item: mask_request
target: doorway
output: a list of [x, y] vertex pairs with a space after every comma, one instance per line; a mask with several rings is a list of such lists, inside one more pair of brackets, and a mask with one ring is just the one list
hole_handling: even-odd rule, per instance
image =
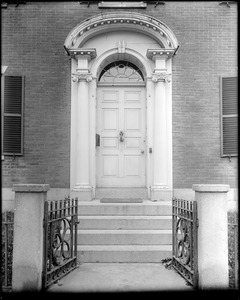
[[106, 86], [98, 87], [97, 102], [97, 132], [100, 136], [100, 143], [97, 149], [97, 187], [146, 187], [146, 120], [145, 116], [146, 112], [145, 95], [145, 87], [141, 86], [116, 86], [112, 87]]
[[[72, 58], [71, 63], [71, 143], [70, 166], [70, 181], [71, 197], [77, 197], [83, 201], [95, 199], [96, 188], [100, 187], [127, 186], [131, 189], [135, 186], [141, 186], [146, 187], [150, 200], [167, 200], [171, 198], [172, 191], [172, 59], [178, 48], [178, 41], [171, 29], [160, 21], [149, 16], [132, 12], [119, 12], [118, 16], [114, 13], [109, 12], [85, 20], [70, 32], [64, 44], [69, 54]], [[124, 120], [124, 124], [132, 129], [139, 129], [136, 124], [142, 107], [125, 107], [125, 100], [124, 89], [129, 90], [143, 88], [143, 110], [145, 131], [141, 131], [141, 137], [137, 136], [135, 141], [128, 136], [125, 128], [120, 128], [120, 121]], [[109, 126], [109, 136], [103, 136], [107, 132], [102, 132], [102, 126]], [[95, 133], [100, 135], [100, 145], [96, 146]], [[119, 106], [113, 107], [117, 96], [120, 100]], [[109, 108], [102, 106], [98, 103], [100, 98]], [[106, 99], [113, 91], [115, 99]], [[138, 149], [138, 154], [133, 152], [133, 148]], [[104, 109], [103, 116], [98, 112]], [[99, 94], [104, 88], [106, 93]], [[120, 104], [122, 100], [124, 104], [124, 109]], [[131, 148], [132, 153], [125, 152]], [[119, 62], [118, 67], [115, 62]], [[110, 134], [114, 132], [114, 136]]]

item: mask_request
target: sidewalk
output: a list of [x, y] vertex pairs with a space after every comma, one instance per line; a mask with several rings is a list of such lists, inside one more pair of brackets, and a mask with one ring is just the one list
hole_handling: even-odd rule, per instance
[[192, 287], [187, 285], [185, 280], [173, 269], [167, 269], [160, 263], [83, 263], [76, 269], [51, 286], [48, 290], [48, 292], [54, 292], [58, 293], [65, 292], [73, 292], [77, 293], [86, 292], [145, 292], [168, 291], [193, 291]]

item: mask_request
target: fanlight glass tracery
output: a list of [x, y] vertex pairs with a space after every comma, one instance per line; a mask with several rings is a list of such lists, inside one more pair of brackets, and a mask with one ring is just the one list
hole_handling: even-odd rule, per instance
[[100, 74], [99, 78], [99, 82], [106, 83], [135, 83], [142, 82], [145, 80], [141, 71], [137, 66], [130, 62], [126, 61], [116, 61], [109, 64], [104, 68]]

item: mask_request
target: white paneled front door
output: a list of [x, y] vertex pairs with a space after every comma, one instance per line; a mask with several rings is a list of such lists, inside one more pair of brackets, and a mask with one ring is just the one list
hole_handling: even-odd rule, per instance
[[97, 187], [145, 187], [145, 165], [146, 149], [145, 151], [146, 139], [145, 116], [145, 87], [99, 87], [97, 101], [97, 126], [96, 131], [100, 136], [100, 146], [97, 147]]

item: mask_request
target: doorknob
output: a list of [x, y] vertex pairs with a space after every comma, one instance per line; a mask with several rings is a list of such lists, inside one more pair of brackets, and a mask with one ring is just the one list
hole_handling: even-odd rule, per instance
[[142, 154], [144, 154], [144, 150], [142, 148], [141, 153]]
[[122, 131], [121, 130], [119, 134], [120, 138], [120, 142], [123, 142], [124, 140], [124, 136], [123, 138], [124, 132]]

